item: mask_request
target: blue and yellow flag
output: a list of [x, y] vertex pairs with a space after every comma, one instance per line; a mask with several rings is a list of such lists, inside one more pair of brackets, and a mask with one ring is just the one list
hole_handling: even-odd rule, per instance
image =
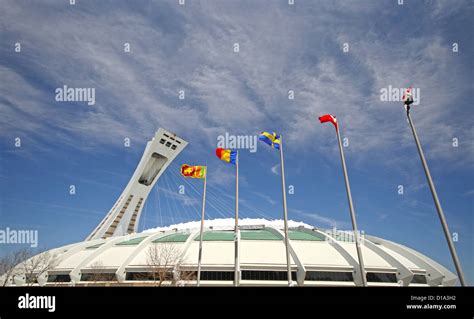
[[271, 146], [273, 148], [280, 150], [280, 143], [281, 143], [280, 139], [280, 135], [274, 132], [273, 133], [263, 132], [261, 134], [260, 132], [259, 140], [260, 140]]

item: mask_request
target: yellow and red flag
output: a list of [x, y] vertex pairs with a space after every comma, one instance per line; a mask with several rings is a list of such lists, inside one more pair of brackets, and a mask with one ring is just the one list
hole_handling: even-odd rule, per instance
[[180, 172], [185, 177], [197, 178], [201, 178], [201, 179], [206, 177], [207, 170], [207, 166], [191, 166], [186, 164], [182, 164]]

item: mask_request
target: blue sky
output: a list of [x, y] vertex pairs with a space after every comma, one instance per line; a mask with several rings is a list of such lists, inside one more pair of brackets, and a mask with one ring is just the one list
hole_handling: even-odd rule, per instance
[[[350, 221], [334, 128], [319, 124], [317, 117], [330, 112], [340, 120], [342, 137], [350, 141], [345, 151], [359, 228], [367, 233], [398, 242], [420, 251], [453, 270], [452, 262], [401, 103], [380, 100], [380, 89], [412, 86], [420, 89], [420, 102], [411, 112], [452, 233], [457, 232], [459, 240], [455, 243], [469, 283], [474, 285], [473, 212], [474, 194], [473, 171], [474, 139], [472, 106], [473, 88], [473, 4], [469, 1], [406, 1], [400, 6], [396, 0], [376, 1], [296, 1], [292, 7], [285, 1], [187, 1], [183, 7], [176, 1], [78, 1], [72, 7], [68, 1], [2, 1], [0, 49], [0, 229], [38, 229], [41, 248], [50, 248], [83, 240], [110, 209], [136, 167], [146, 143], [160, 126], [172, 131], [191, 143], [158, 183], [146, 203], [139, 230], [199, 218], [200, 181], [192, 181], [186, 196], [176, 196], [182, 182], [177, 171], [181, 163], [209, 165], [208, 214], [211, 218], [233, 217], [233, 170], [213, 155], [219, 134], [255, 135], [261, 130], [276, 131], [284, 135], [287, 185], [294, 185], [295, 193], [288, 196], [289, 218], [321, 227], [350, 229]], [[259, 143], [257, 153], [241, 150], [241, 217], [282, 218], [278, 153]], [[96, 88], [96, 105], [81, 102], [55, 102], [55, 89], [62, 86]], [[19, 248], [15, 245], [1, 245], [0, 254]], [[69, 185], [76, 185], [76, 195], [69, 195]], [[288, 90], [294, 90], [295, 100], [288, 100]], [[124, 138], [131, 139], [131, 147], [123, 147]], [[185, 90], [185, 100], [178, 99], [179, 90]], [[398, 195], [398, 185], [404, 185], [404, 195]], [[130, 43], [131, 52], [124, 52], [124, 43]], [[16, 137], [21, 138], [21, 147], [14, 147]], [[21, 43], [21, 52], [15, 52], [15, 43]], [[453, 138], [458, 138], [459, 147], [452, 147]], [[234, 53], [234, 43], [238, 43], [240, 51]], [[343, 52], [345, 42], [350, 50]]]

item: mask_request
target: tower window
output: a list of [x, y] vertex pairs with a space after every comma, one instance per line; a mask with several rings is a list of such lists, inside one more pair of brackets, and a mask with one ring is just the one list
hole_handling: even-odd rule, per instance
[[139, 179], [139, 183], [147, 186], [151, 185], [156, 177], [168, 160], [167, 157], [157, 153], [153, 153], [152, 155], [145, 166]]

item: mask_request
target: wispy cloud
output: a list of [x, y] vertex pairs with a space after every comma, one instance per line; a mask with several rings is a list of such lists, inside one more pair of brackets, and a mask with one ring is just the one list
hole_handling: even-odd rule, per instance
[[474, 194], [474, 189], [472, 189], [468, 191], [463, 194], [463, 196], [473, 196]]
[[[337, 220], [317, 213], [309, 212], [304, 211], [296, 209], [291, 209], [291, 211], [305, 218], [310, 219], [315, 221], [319, 224], [324, 226], [335, 227], [340, 229], [348, 226], [347, 222]], [[320, 225], [315, 225], [318, 226]]]
[[280, 165], [281, 164], [277, 164], [271, 167], [271, 172], [276, 175], [280, 175], [279, 171]]
[[199, 206], [200, 202], [200, 201], [196, 199], [184, 194], [180, 194], [167, 188], [162, 187], [158, 187], [159, 192], [168, 198], [172, 200], [175, 200], [180, 202], [185, 206]]
[[63, 213], [66, 215], [72, 215], [86, 217], [92, 215], [105, 215], [105, 212], [77, 207], [69, 206], [47, 202], [43, 202], [12, 198], [6, 198], [2, 200], [8, 203], [13, 203], [17, 206], [21, 205], [30, 206], [36, 209], [43, 209], [48, 211], [48, 213], [51, 212]]
[[276, 203], [276, 201], [271, 197], [267, 195], [263, 194], [259, 192], [254, 192], [254, 194], [262, 198], [270, 204], [273, 205], [277, 204]]
[[[328, 143], [334, 133], [316, 124], [317, 115], [328, 112], [336, 114], [340, 120], [343, 134], [351, 140], [351, 156], [368, 157], [375, 152], [413, 143], [400, 105], [379, 102], [379, 89], [388, 85], [403, 87], [411, 84], [421, 87], [423, 104], [414, 115], [423, 142], [430, 146], [427, 156], [431, 158], [458, 158], [457, 164], [470, 165], [474, 147], [470, 142], [455, 151], [445, 142], [456, 136], [463, 140], [468, 140], [468, 131], [459, 129], [467, 121], [445, 121], [451, 111], [446, 107], [469, 90], [468, 74], [439, 35], [407, 36], [402, 26], [390, 31], [390, 37], [382, 36], [370, 19], [341, 23], [337, 11], [349, 16], [392, 14], [389, 10], [402, 10], [401, 6], [388, 6], [384, 3], [347, 4], [342, 2], [297, 4], [304, 7], [303, 13], [285, 4], [251, 3], [252, 10], [231, 3], [221, 6], [211, 1], [197, 5], [191, 2], [179, 7], [174, 1], [151, 3], [147, 13], [125, 3], [113, 5], [113, 11], [107, 3], [91, 5], [82, 3], [72, 6], [47, 5], [50, 10], [40, 10], [43, 5], [10, 1], [4, 10], [5, 40], [12, 42], [2, 47], [0, 73], [4, 81], [0, 92], [1, 124], [2, 135], [26, 135], [47, 147], [47, 140], [76, 147], [107, 144], [114, 145], [125, 137], [146, 140], [159, 125], [183, 135], [194, 144], [208, 145], [214, 141], [217, 134], [234, 126], [245, 132], [253, 131], [271, 120], [293, 146], [303, 145], [327, 155], [327, 148], [337, 151], [335, 143]], [[82, 87], [94, 87], [97, 91], [97, 105], [92, 107], [78, 103], [60, 103], [54, 101], [54, 89], [65, 84]], [[439, 19], [446, 6], [434, 3], [425, 6]], [[14, 53], [11, 43], [23, 42], [22, 53]], [[289, 101], [286, 96], [289, 89], [295, 90], [295, 101]], [[448, 6], [450, 14], [461, 9], [459, 0], [455, 6]], [[341, 49], [344, 42], [350, 43], [350, 51], [343, 54]], [[178, 100], [178, 90], [185, 90], [186, 100]], [[132, 52], [123, 52], [124, 42], [130, 43]], [[240, 53], [233, 52], [233, 43], [239, 43]], [[452, 78], [455, 73], [458, 80], [447, 83], [446, 78]], [[318, 135], [320, 143], [309, 143]], [[15, 23], [17, 21], [29, 21], [28, 25]], [[313, 21], [324, 21], [324, 28]], [[101, 11], [111, 13], [99, 17]], [[44, 24], [45, 20], [56, 22]]]

